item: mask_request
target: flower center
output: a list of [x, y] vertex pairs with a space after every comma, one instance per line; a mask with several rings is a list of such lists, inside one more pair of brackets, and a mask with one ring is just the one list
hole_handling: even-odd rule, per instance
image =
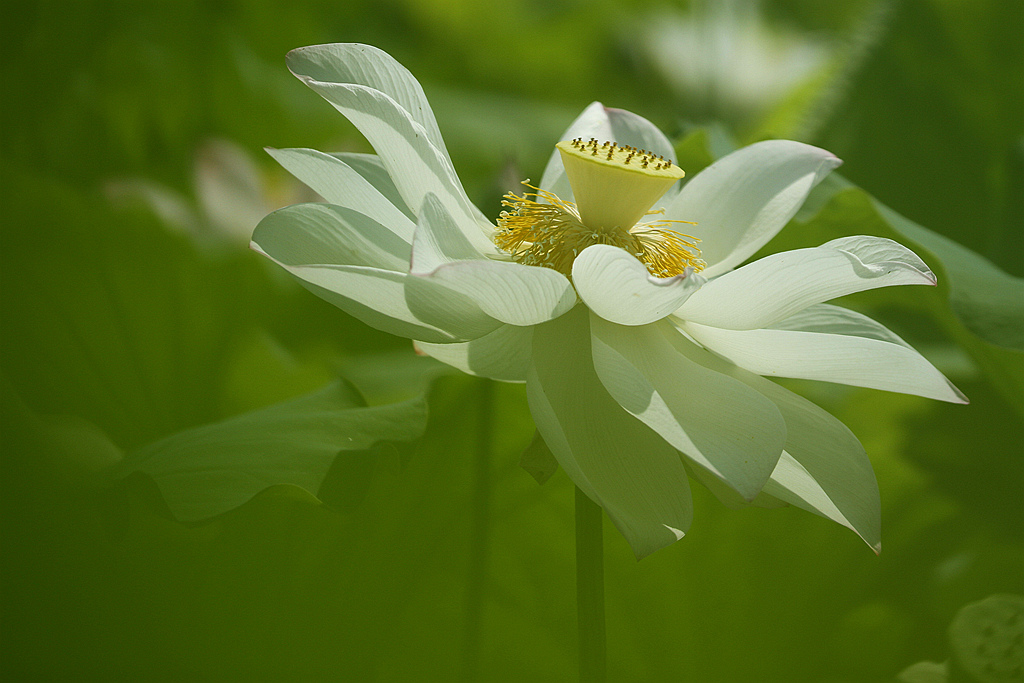
[[521, 264], [549, 267], [569, 276], [576, 256], [584, 249], [595, 244], [607, 244], [622, 248], [643, 262], [652, 275], [663, 278], [682, 274], [688, 266], [700, 271], [707, 264], [699, 258], [698, 239], [673, 229], [672, 224], [690, 222], [666, 219], [638, 222], [645, 216], [664, 212], [649, 209], [684, 173], [670, 161], [646, 151], [609, 142], [601, 143], [594, 139], [584, 143], [580, 138], [557, 145], [577, 203], [565, 201], [555, 195], [523, 182], [535, 192], [507, 193], [502, 203], [507, 208], [499, 216], [495, 244]]

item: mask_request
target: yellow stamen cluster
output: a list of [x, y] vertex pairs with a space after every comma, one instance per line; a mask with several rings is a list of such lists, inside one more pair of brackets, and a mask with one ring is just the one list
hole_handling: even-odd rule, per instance
[[670, 169], [674, 166], [670, 160], [665, 160], [662, 155], [655, 155], [651, 152], [628, 145], [619, 146], [617, 142], [609, 142], [599, 143], [597, 139], [591, 138], [585, 143], [582, 138], [575, 138], [569, 142], [570, 147], [578, 152], [589, 154], [590, 156], [598, 158], [628, 166], [632, 165], [641, 169], [661, 171]]
[[[575, 257], [586, 248], [596, 244], [606, 244], [622, 248], [642, 262], [653, 276], [664, 278], [682, 274], [688, 266], [700, 271], [707, 264], [699, 258], [698, 239], [669, 228], [670, 224], [685, 222], [665, 219], [636, 224], [631, 230], [594, 230], [584, 225], [575, 204], [563, 200], [551, 193], [534, 187], [526, 181], [524, 185], [535, 191], [517, 195], [511, 191], [505, 195], [502, 204], [509, 209], [501, 212], [493, 242], [515, 261], [527, 265], [549, 267], [569, 277]], [[662, 211], [647, 212], [654, 215]]]

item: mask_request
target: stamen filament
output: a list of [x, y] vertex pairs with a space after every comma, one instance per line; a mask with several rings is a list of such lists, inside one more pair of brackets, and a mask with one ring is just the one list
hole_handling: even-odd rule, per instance
[[[643, 262], [652, 276], [663, 278], [680, 275], [689, 267], [699, 271], [706, 266], [696, 245], [699, 240], [669, 227], [675, 223], [694, 223], [672, 219], [663, 219], [639, 223], [627, 230], [595, 230], [584, 225], [576, 205], [524, 181], [523, 185], [534, 191], [518, 195], [513, 192], [506, 194], [501, 204], [509, 209], [501, 212], [494, 241], [499, 248], [510, 254], [514, 261], [527, 265], [549, 267], [570, 277], [573, 262], [578, 254], [593, 244], [609, 244], [623, 249]], [[663, 214], [664, 209], [648, 211], [644, 215]]]

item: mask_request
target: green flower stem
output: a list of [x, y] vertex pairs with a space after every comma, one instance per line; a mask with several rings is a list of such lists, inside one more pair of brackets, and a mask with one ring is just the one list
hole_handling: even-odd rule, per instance
[[606, 645], [602, 522], [603, 510], [577, 487], [575, 493], [577, 602], [579, 642], [579, 679], [581, 683], [603, 683], [606, 679]]
[[477, 383], [478, 395], [476, 400], [478, 415], [476, 434], [476, 445], [473, 462], [472, 503], [472, 525], [469, 554], [462, 675], [464, 681], [478, 681], [479, 677], [483, 608], [489, 550], [491, 463], [493, 432], [494, 381], [483, 379]]

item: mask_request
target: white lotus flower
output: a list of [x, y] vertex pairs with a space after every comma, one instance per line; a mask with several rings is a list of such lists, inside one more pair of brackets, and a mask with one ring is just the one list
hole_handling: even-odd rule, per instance
[[638, 47], [674, 92], [690, 105], [715, 116], [744, 120], [774, 105], [820, 70], [830, 56], [829, 46], [812, 34], [789, 31], [783, 27], [767, 25], [759, 0], [715, 0], [690, 3], [688, 12], [661, 11], [644, 23]]
[[[255, 230], [252, 246], [295, 275], [307, 288], [375, 328], [416, 340], [422, 351], [474, 375], [527, 384], [530, 408], [541, 435], [573, 482], [602, 507], [641, 557], [682, 537], [692, 521], [689, 475], [701, 480], [725, 500], [797, 505], [854, 529], [872, 548], [879, 549], [879, 498], [872, 468], [860, 443], [839, 420], [763, 376], [818, 379], [960, 402], [966, 400], [936, 369], [889, 330], [862, 315], [821, 303], [860, 290], [899, 284], [935, 284], [934, 276], [917, 256], [890, 240], [868, 237], [846, 238], [740, 265], [787, 223], [816, 183], [840, 162], [827, 151], [791, 141], [767, 141], [739, 150], [705, 169], [679, 191], [671, 144], [652, 124], [635, 114], [594, 103], [569, 127], [534, 193], [506, 195], [507, 210], [493, 224], [466, 198], [419, 82], [388, 55], [370, 46], [341, 44], [303, 48], [288, 54], [289, 69], [348, 118], [367, 138], [379, 155], [327, 154], [307, 149], [269, 150], [280, 163], [329, 202], [290, 206], [267, 216]], [[700, 244], [677, 231], [680, 221]]]

